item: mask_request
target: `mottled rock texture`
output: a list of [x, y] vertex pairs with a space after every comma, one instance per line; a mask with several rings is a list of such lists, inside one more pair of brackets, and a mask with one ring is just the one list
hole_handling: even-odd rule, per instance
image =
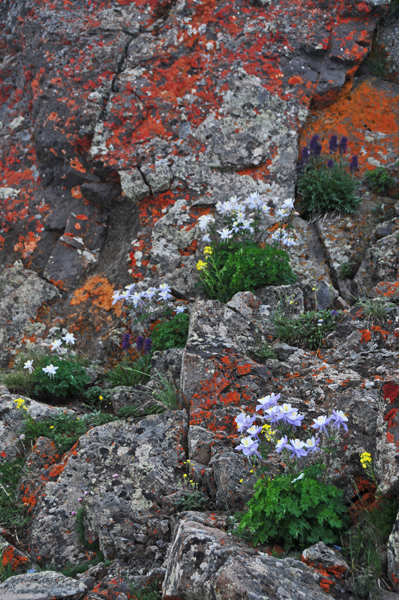
[[31, 600], [81, 600], [87, 590], [86, 586], [82, 583], [58, 573], [50, 571], [39, 572], [39, 573], [19, 575], [11, 578], [0, 584], [0, 593], [2, 600], [24, 600], [28, 598]]

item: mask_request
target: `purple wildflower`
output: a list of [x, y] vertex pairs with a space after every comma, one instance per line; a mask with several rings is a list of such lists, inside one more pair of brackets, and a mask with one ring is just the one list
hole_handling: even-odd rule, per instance
[[334, 167], [334, 162], [331, 158], [329, 161], [328, 159], [327, 166], [329, 169], [333, 169]]
[[331, 418], [325, 417], [327, 416], [322, 415], [322, 416], [317, 417], [314, 422], [315, 423], [310, 426], [314, 429], [320, 429], [321, 432], [327, 433], [326, 427], [329, 425]]
[[347, 144], [348, 140], [347, 137], [343, 136], [340, 141], [339, 146], [339, 152], [341, 155], [346, 153], [347, 151]]
[[291, 414], [287, 416], [286, 423], [294, 427], [301, 426], [301, 422], [304, 418], [304, 416], [299, 414], [295, 409]]
[[122, 349], [124, 350], [128, 350], [130, 347], [131, 345], [130, 336], [131, 338], [130, 334], [126, 333], [123, 335], [122, 344]]
[[72, 511], [71, 514], [73, 516], [74, 516], [78, 513], [76, 511]]
[[113, 474], [112, 477], [114, 479], [118, 478], [120, 476], [117, 474]]
[[145, 339], [143, 336], [139, 335], [136, 340], [136, 348], [139, 353], [143, 348]]
[[300, 439], [294, 439], [296, 440], [291, 440], [290, 444], [287, 445], [287, 449], [288, 449], [292, 452], [291, 457], [291, 459], [295, 457], [299, 458], [302, 456], [306, 456], [307, 454], [306, 450], [304, 450], [305, 443], [299, 440]]
[[239, 413], [241, 414], [236, 417], [235, 421], [237, 425], [238, 432], [242, 433], [244, 431], [250, 427], [251, 427], [255, 420], [256, 420], [256, 416], [251, 417], [247, 415], [244, 413]]
[[280, 412], [281, 408], [279, 405], [278, 405], [270, 407], [266, 410], [264, 414], [266, 416], [262, 417], [266, 420], [270, 420], [271, 423], [274, 424], [278, 421], [278, 416]]
[[144, 354], [150, 354], [152, 347], [152, 342], [151, 338], [146, 338], [144, 344]]
[[241, 440], [241, 444], [238, 446], [236, 446], [236, 450], [242, 450], [243, 454], [246, 456], [256, 455], [260, 458], [262, 458], [258, 451], [257, 451], [259, 444], [259, 442], [252, 439], [254, 438], [251, 437], [246, 437]]
[[319, 438], [316, 439], [313, 435], [312, 437], [307, 440], [306, 439], [305, 446], [308, 450], [308, 453], [318, 451], [321, 449], [318, 446], [319, 442]]
[[337, 429], [341, 427], [341, 424], [345, 431], [348, 431], [348, 428], [345, 422], [349, 420], [348, 419], [343, 412], [344, 411], [337, 410], [339, 411], [333, 410], [332, 413], [333, 413], [331, 418], [334, 422], [333, 421], [332, 427]]
[[259, 409], [265, 410], [270, 407], [277, 404], [277, 402], [280, 398], [280, 394], [275, 395], [277, 394], [271, 393], [273, 394], [258, 399], [259, 404], [256, 407], [256, 411], [261, 410]]
[[251, 436], [258, 438], [259, 434], [262, 430], [262, 426], [259, 426], [253, 425], [249, 428], [248, 428], [246, 433]]
[[288, 443], [288, 439], [286, 434], [285, 436], [278, 441], [276, 445], [276, 452], [280, 453], [287, 445]]
[[320, 155], [322, 148], [321, 144], [319, 142], [319, 137], [318, 135], [314, 135], [311, 140], [310, 143], [310, 151], [313, 156], [317, 156]]
[[335, 310], [332, 310], [331, 312], [331, 316], [335, 316], [339, 313]]
[[353, 155], [351, 158], [350, 169], [351, 173], [352, 173], [359, 170], [358, 165], [358, 157], [357, 155]]
[[329, 142], [329, 147], [330, 153], [336, 152], [338, 148], [338, 142], [337, 137], [336, 135], [332, 135]]

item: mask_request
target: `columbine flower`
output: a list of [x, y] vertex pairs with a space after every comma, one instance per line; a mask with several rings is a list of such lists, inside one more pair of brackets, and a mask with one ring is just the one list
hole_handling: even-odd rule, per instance
[[314, 452], [320, 450], [320, 449], [318, 446], [319, 442], [319, 438], [316, 439], [313, 435], [312, 437], [307, 440], [306, 439], [305, 445], [308, 450], [308, 454], [310, 452]]
[[184, 312], [187, 308], [187, 306], [186, 306], [180, 305], [182, 306], [177, 306], [175, 309], [175, 313], [178, 314], [180, 314]]
[[197, 222], [201, 231], [205, 230], [214, 219], [211, 215], [202, 215], [204, 216], [200, 216]]
[[322, 416], [317, 417], [314, 422], [311, 426], [314, 429], [320, 429], [321, 432], [327, 433], [326, 427], [329, 425], [331, 418], [325, 417], [327, 416], [322, 415]]
[[55, 349], [58, 353], [62, 345], [62, 341], [60, 340], [56, 340], [51, 344], [50, 348], [53, 352]]
[[260, 426], [252, 425], [251, 427], [247, 429], [247, 434], [249, 434], [251, 436], [258, 437], [259, 434], [262, 430], [262, 426]]
[[257, 411], [261, 409], [265, 410], [270, 407], [277, 404], [277, 402], [280, 398], [280, 394], [275, 395], [273, 392], [272, 394], [258, 399], [259, 404], [255, 407]]
[[294, 207], [295, 199], [291, 198], [287, 198], [283, 203], [282, 208], [286, 210], [292, 211]]
[[251, 437], [246, 437], [241, 440], [241, 444], [238, 446], [236, 446], [236, 450], [242, 450], [244, 455], [246, 456], [250, 456], [254, 454], [262, 458], [260, 454], [259, 454], [257, 450], [259, 445], [259, 442], [255, 440]]
[[154, 297], [157, 292], [156, 288], [150, 287], [143, 293], [143, 298], [144, 296], [150, 300]]
[[72, 333], [66, 333], [66, 334], [62, 339], [67, 343], [65, 344], [70, 344], [74, 345], [76, 341], [76, 339]]
[[221, 231], [216, 231], [220, 234], [222, 242], [223, 241], [229, 239], [232, 237], [232, 231], [226, 228], [225, 228]]
[[112, 305], [113, 305], [117, 302], [121, 300], [120, 293], [120, 292], [121, 291], [117, 290], [113, 292], [113, 300]]
[[299, 414], [296, 409], [294, 409], [291, 414], [287, 415], [286, 419], [286, 423], [294, 427], [301, 426], [301, 422], [304, 418], [304, 416]]
[[239, 413], [241, 414], [236, 417], [235, 421], [237, 425], [238, 432], [242, 433], [244, 431], [250, 427], [251, 427], [255, 420], [256, 420], [256, 416], [251, 417], [246, 415], [245, 413]]
[[292, 404], [285, 403], [279, 407], [279, 412], [277, 418], [277, 420], [282, 420], [286, 423], [286, 417], [292, 413], [295, 409], [290, 405]]
[[281, 407], [278, 405], [269, 408], [265, 411], [264, 416], [263, 418], [266, 420], [270, 420], [271, 423], [274, 424], [278, 421], [278, 416], [280, 412]]
[[129, 301], [136, 307], [143, 304], [142, 298], [143, 296], [143, 294], [138, 292], [136, 292], [130, 296]]
[[161, 292], [165, 290], [168, 290], [166, 291], [171, 292], [171, 289], [169, 285], [165, 283], [164, 283], [159, 286], [159, 291]]
[[337, 410], [339, 411], [333, 410], [332, 413], [333, 413], [331, 419], [334, 421], [332, 425], [333, 428], [338, 428], [343, 427], [345, 431], [348, 431], [348, 426], [344, 423], [348, 421], [348, 419], [343, 412], [344, 411]]
[[288, 439], [286, 434], [285, 436], [278, 441], [276, 445], [276, 452], [280, 453], [287, 445], [288, 443]]
[[49, 375], [50, 379], [51, 378], [55, 375], [57, 370], [59, 367], [51, 364], [46, 367], [42, 368], [42, 371]]
[[172, 296], [169, 291], [165, 289], [166, 290], [163, 290], [158, 294], [161, 299], [165, 301], [165, 302], [171, 298], [172, 298]]
[[304, 449], [305, 443], [299, 440], [300, 439], [294, 439], [296, 440], [291, 440], [290, 444], [287, 444], [287, 449], [288, 449], [292, 452], [291, 457], [292, 458], [296, 457], [299, 458], [302, 456], [306, 456], [307, 452]]
[[210, 235], [209, 234], [205, 234], [202, 238], [203, 241], [206, 242], [210, 243], [211, 241]]
[[33, 364], [33, 360], [29, 360], [24, 363], [24, 369], [28, 369], [29, 374], [30, 374], [34, 371]]

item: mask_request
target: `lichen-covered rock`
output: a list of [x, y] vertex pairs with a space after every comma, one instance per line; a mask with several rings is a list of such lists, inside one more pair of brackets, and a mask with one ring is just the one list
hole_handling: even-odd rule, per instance
[[383, 413], [379, 415], [376, 444], [377, 452], [375, 468], [376, 476], [379, 482], [379, 488], [382, 494], [399, 493], [398, 443], [399, 439], [399, 435], [397, 431], [399, 424], [399, 416], [398, 412], [399, 402], [399, 383], [397, 375], [391, 377], [384, 386], [383, 392], [383, 396], [386, 403]]
[[163, 599], [170, 600], [177, 598], [184, 600], [249, 600], [255, 598], [267, 598], [271, 600], [282, 600], [288, 598], [295, 600], [311, 599], [316, 600], [326, 600], [329, 596], [322, 591], [318, 584], [321, 580], [321, 576], [301, 562], [291, 559], [280, 560], [258, 553], [251, 547], [221, 531], [192, 521], [182, 521], [176, 533], [168, 554], [165, 579], [163, 585]]
[[162, 559], [169, 536], [169, 516], [177, 510], [168, 498], [181, 488], [182, 480], [178, 463], [185, 459], [182, 443], [187, 426], [185, 413], [181, 411], [148, 417], [136, 422], [120, 421], [92, 429], [82, 437], [58, 470], [58, 480], [47, 483], [44, 493], [36, 507], [30, 528], [29, 541], [32, 556], [40, 556], [43, 563], [60, 567], [68, 561], [75, 563], [86, 559], [86, 552], [79, 542], [75, 514], [80, 507], [84, 507], [84, 522], [87, 540], [97, 540], [106, 558], [111, 559], [118, 557], [128, 562], [133, 561], [136, 569], [144, 561], [156, 563]]
[[[8, 390], [5, 386], [0, 386], [0, 437], [1, 441], [0, 462], [9, 461], [15, 458], [22, 450], [20, 435], [24, 422], [24, 416], [22, 407], [19, 409], [15, 400], [21, 396], [10, 394]], [[27, 408], [27, 412], [33, 420], [41, 420], [49, 417], [53, 417], [59, 414], [59, 409], [47, 405], [23, 396]]]
[[35, 273], [20, 266], [13, 266], [3, 270], [0, 276], [0, 360], [3, 364], [9, 356], [9, 346], [15, 346], [25, 336], [37, 335], [38, 329], [34, 327], [32, 321], [36, 318], [38, 309], [48, 302], [60, 296], [56, 287], [43, 280]]
[[20, 600], [23, 598], [29, 598], [29, 600], [81, 600], [87, 591], [87, 587], [83, 583], [71, 578], [52, 571], [45, 571], [36, 573], [19, 575], [10, 578], [0, 585], [0, 596], [5, 600]]
[[26, 570], [32, 568], [34, 565], [29, 557], [24, 553], [19, 550], [12, 544], [0, 535], [0, 568], [7, 572], [10, 567], [13, 575], [26, 572]]
[[326, 570], [330, 569], [332, 572], [344, 575], [349, 571], [349, 567], [338, 551], [327, 546], [322, 541], [306, 549], [302, 552], [302, 560], [310, 566], [324, 567]]
[[147, 389], [144, 386], [138, 385], [133, 387], [123, 386], [118, 386], [110, 390], [110, 398], [113, 410], [115, 414], [118, 414], [121, 408], [129, 406], [144, 410], [144, 407], [148, 407], [153, 404], [151, 397]]

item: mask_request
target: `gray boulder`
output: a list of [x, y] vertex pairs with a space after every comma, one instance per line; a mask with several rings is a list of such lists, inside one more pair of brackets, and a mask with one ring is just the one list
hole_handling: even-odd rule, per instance
[[10, 578], [0, 585], [0, 597], [4, 600], [81, 600], [87, 591], [87, 587], [81, 582], [52, 571], [45, 571], [37, 573], [19, 575]]

